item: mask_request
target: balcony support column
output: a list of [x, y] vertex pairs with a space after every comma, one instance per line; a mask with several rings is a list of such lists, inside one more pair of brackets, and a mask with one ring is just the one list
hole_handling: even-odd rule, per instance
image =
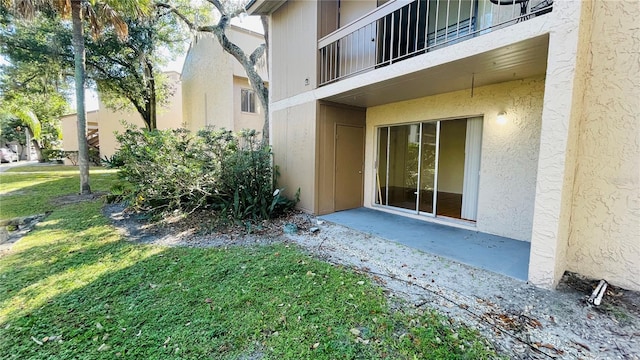
[[549, 46], [539, 155], [529, 269], [529, 281], [538, 286], [552, 289], [558, 284], [566, 268], [574, 179], [577, 156], [577, 146], [582, 100], [587, 73], [591, 11], [592, 3], [576, 0], [554, 2], [554, 10], [549, 16], [557, 17], [552, 23], [562, 25], [552, 28], [549, 37]]

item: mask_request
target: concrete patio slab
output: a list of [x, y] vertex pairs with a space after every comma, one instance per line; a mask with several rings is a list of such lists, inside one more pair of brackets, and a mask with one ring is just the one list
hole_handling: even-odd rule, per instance
[[530, 243], [499, 236], [418, 220], [367, 208], [359, 208], [332, 213], [318, 218], [405, 245], [418, 250], [447, 258], [468, 265], [508, 276], [523, 281], [527, 280], [529, 261]]

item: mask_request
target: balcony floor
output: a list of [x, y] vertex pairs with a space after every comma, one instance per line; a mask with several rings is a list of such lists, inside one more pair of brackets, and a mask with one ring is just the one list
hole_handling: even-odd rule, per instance
[[447, 258], [458, 262], [504, 275], [521, 280], [526, 281], [528, 277], [530, 243], [499, 236], [427, 222], [366, 208], [358, 208], [321, 216], [322, 219], [408, 246], [415, 249]]

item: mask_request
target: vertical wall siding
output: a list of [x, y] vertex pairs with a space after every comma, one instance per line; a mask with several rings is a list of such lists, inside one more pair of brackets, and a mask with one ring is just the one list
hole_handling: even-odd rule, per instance
[[273, 112], [271, 117], [272, 125], [272, 134], [271, 138], [274, 156], [274, 163], [279, 169], [281, 176], [278, 180], [278, 187], [283, 188], [288, 196], [293, 196], [299, 187], [301, 196], [298, 206], [302, 210], [310, 213], [315, 212], [316, 174], [316, 102], [309, 102], [304, 104]]
[[318, 4], [314, 1], [288, 1], [272, 14], [271, 45], [272, 81], [271, 101], [273, 102], [305, 92], [316, 88], [317, 32]]

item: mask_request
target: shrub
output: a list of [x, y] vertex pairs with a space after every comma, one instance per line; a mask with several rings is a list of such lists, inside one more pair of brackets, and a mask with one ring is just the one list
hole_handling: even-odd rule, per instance
[[175, 130], [157, 130], [151, 131], [129, 128], [122, 134], [117, 135], [121, 149], [108, 161], [121, 163], [120, 177], [129, 183], [128, 194], [120, 194], [137, 210], [159, 213], [177, 210], [188, 212], [204, 208], [215, 210], [220, 216], [237, 220], [261, 220], [277, 216], [296, 205], [297, 200], [290, 200], [281, 195], [281, 189], [275, 189], [270, 147], [259, 144], [256, 131], [243, 131], [237, 134], [224, 130], [204, 129], [194, 135], [183, 129]]
[[[68, 151], [52, 149], [42, 149], [42, 162], [55, 161], [61, 161], [66, 158], [66, 159], [70, 160], [71, 164], [75, 166], [78, 164], [78, 151]], [[95, 148], [88, 148], [89, 159], [89, 163], [92, 165], [101, 166], [101, 161], [99, 155], [99, 150]]]

